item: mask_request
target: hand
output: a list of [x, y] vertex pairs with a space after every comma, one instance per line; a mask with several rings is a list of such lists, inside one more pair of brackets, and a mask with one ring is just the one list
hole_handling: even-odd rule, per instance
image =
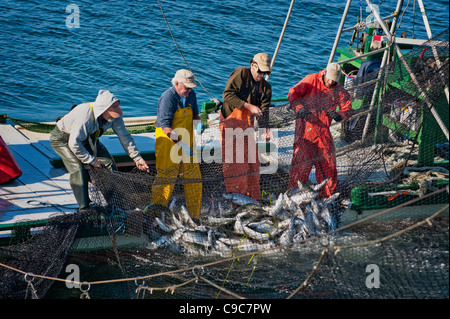
[[342, 120], [342, 116], [333, 109], [329, 109], [327, 112], [327, 116], [328, 116], [333, 119], [337, 122], [341, 122]]
[[304, 107], [300, 109], [297, 113], [297, 118], [305, 118], [307, 116], [313, 114], [305, 108]]
[[104, 166], [104, 165], [101, 161], [101, 160], [97, 158], [93, 163], [90, 164], [95, 168], [103, 168]]
[[135, 162], [136, 165], [138, 169], [149, 172], [149, 168], [147, 164], [143, 158], [141, 158]]
[[203, 123], [201, 122], [200, 121], [197, 125], [196, 130], [198, 134], [201, 134], [205, 129], [205, 127]]
[[260, 108], [259, 107], [249, 103], [245, 103], [244, 106], [244, 107], [250, 111], [252, 115], [259, 117], [262, 116], [262, 112]]
[[177, 143], [181, 140], [175, 131], [174, 131], [170, 129], [170, 132], [168, 134], [166, 133], [171, 140], [175, 143]]

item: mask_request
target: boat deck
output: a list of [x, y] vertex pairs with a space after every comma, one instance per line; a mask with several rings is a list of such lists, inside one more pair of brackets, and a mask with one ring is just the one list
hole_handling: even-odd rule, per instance
[[[13, 227], [22, 222], [36, 222], [45, 223], [50, 216], [57, 214], [72, 214], [78, 206], [73, 195], [69, 182], [69, 175], [65, 169], [56, 167], [51, 164], [51, 159], [59, 157], [51, 147], [48, 134], [24, 134], [13, 126], [6, 124], [0, 124], [0, 135], [8, 146], [23, 173], [20, 177], [12, 181], [0, 185], [0, 239], [11, 236]], [[135, 136], [136, 143], [142, 152], [154, 152], [154, 135], [149, 133]], [[114, 156], [115, 153], [124, 153], [117, 136], [102, 136], [101, 140]]]
[[41, 220], [45, 220], [50, 216], [54, 214], [61, 214], [72, 213], [78, 207], [72, 193], [69, 183], [69, 176], [66, 170], [54, 168], [48, 160], [55, 155], [48, 140], [31, 140], [21, 133], [11, 125], [5, 124], [0, 124], [0, 134], [10, 149], [19, 166], [23, 173], [19, 178], [4, 184], [0, 185], [0, 236], [10, 236], [12, 227], [19, 222]]

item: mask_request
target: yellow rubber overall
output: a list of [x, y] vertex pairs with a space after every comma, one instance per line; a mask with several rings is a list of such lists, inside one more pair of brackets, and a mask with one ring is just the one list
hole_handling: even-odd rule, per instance
[[[173, 142], [163, 131], [161, 127], [156, 127], [155, 138], [155, 148], [157, 175], [154, 183], [152, 187], [152, 203], [162, 205], [167, 207], [173, 192], [175, 182], [177, 177], [188, 179], [183, 183], [187, 209], [191, 217], [196, 218], [200, 218], [200, 211], [202, 200], [202, 190], [201, 175], [196, 152], [194, 145], [193, 124], [193, 117], [192, 108], [188, 106], [184, 108], [180, 108], [175, 112], [172, 123], [172, 129], [176, 132], [183, 142], [189, 146], [194, 151], [192, 156], [186, 156], [178, 145]], [[194, 178], [194, 182], [188, 180]]]

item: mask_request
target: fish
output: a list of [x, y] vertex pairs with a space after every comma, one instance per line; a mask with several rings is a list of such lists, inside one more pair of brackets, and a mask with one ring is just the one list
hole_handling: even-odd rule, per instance
[[297, 209], [297, 205], [295, 205], [295, 204], [287, 194], [283, 194], [283, 208], [287, 210], [289, 210], [295, 212]]
[[317, 197], [319, 193], [317, 192], [300, 192], [290, 197], [291, 200], [298, 206], [310, 203], [312, 199], [318, 198]]
[[314, 220], [314, 213], [309, 209], [307, 209], [304, 222], [305, 222], [306, 230], [311, 234], [315, 234], [316, 232], [316, 224]]
[[279, 235], [281, 233], [289, 226], [290, 221], [291, 220], [287, 219], [286, 220], [274, 222], [275, 227], [271, 230], [269, 232], [270, 236], [275, 237]]
[[254, 222], [247, 224], [247, 226], [256, 231], [260, 233], [265, 233], [269, 232], [275, 227], [273, 223], [269, 220], [268, 219], [264, 219], [264, 220], [258, 222]]
[[242, 244], [245, 239], [241, 238], [235, 238], [221, 237], [223, 238], [218, 238], [218, 242], [219, 241], [227, 245], [228, 246], [234, 247], [240, 245], [238, 244]]
[[186, 208], [182, 205], [180, 209], [180, 217], [182, 221], [183, 222], [190, 227], [194, 229], [198, 227], [197, 226], [190, 216]]
[[315, 199], [311, 199], [310, 206], [313, 212], [317, 215], [321, 214], [320, 213], [320, 210], [319, 205]]
[[284, 194], [282, 193], [280, 193], [276, 201], [272, 206], [262, 208], [271, 216], [274, 216], [278, 214], [282, 209], [283, 208]]
[[237, 193], [224, 193], [223, 196], [224, 197], [227, 199], [232, 200], [233, 203], [237, 205], [254, 204], [258, 205], [262, 205], [263, 204], [258, 201], [254, 200], [252, 197]]
[[290, 243], [293, 241], [295, 225], [293, 216], [289, 221], [289, 225], [288, 227], [279, 238], [279, 243], [282, 245]]
[[160, 228], [161, 229], [166, 232], [170, 233], [174, 231], [174, 229], [170, 227], [159, 218], [157, 217], [155, 217], [155, 221]]
[[150, 248], [165, 248], [169, 246], [174, 245], [180, 238], [185, 230], [186, 229], [178, 229], [171, 235], [166, 235], [160, 236], [157, 240], [150, 243]]
[[174, 211], [177, 199], [175, 196], [172, 199], [171, 204], [170, 202], [169, 208], [170, 212], [172, 212], [173, 214]]
[[213, 226], [224, 226], [230, 224], [236, 220], [235, 218], [218, 217], [208, 216], [207, 220], [209, 225]]
[[[326, 180], [316, 185], [298, 182], [298, 187], [279, 194], [271, 205], [264, 204], [254, 200], [250, 197], [235, 193], [224, 194], [225, 200], [211, 200], [211, 206], [207, 209], [202, 210], [203, 214], [209, 214], [196, 222], [191, 218], [185, 206], [175, 204], [178, 199], [174, 197], [165, 213], [158, 217], [154, 217], [150, 237], [153, 241], [152, 247], [160, 247], [169, 248], [189, 254], [208, 253], [216, 252], [220, 254], [233, 252], [254, 252], [281, 245], [297, 242], [316, 235], [336, 229], [339, 223], [340, 206], [338, 202], [339, 192], [327, 198], [319, 198], [319, 192], [326, 184]], [[232, 208], [230, 200], [239, 207]], [[223, 211], [223, 205], [227, 205], [227, 212]], [[218, 213], [214, 210], [219, 208]], [[217, 230], [221, 227], [221, 232]]]
[[220, 240], [217, 240], [215, 243], [215, 247], [216, 251], [223, 252], [227, 252], [231, 251], [231, 247], [230, 247], [225, 243]]
[[330, 179], [331, 178], [328, 178], [326, 179], [322, 182], [311, 187], [311, 189], [315, 192], [319, 192], [327, 183]]
[[245, 235], [246, 235], [250, 238], [257, 240], [268, 240], [270, 236], [268, 233], [263, 233], [257, 232], [246, 226], [243, 226], [243, 230]]
[[183, 224], [182, 223], [175, 215], [176, 214], [172, 214], [171, 217], [173, 225], [179, 229], [179, 228], [183, 228]]
[[294, 216], [299, 218], [303, 220], [305, 219], [305, 217], [302, 209], [300, 208], [302, 207], [299, 207], [295, 210], [294, 215]]
[[[265, 212], [264, 207], [262, 204], [256, 204], [248, 203], [250, 204], [245, 204], [243, 205], [238, 207], [234, 212], [237, 214], [241, 213], [246, 212], [251, 215], [260, 215], [260, 214]], [[232, 214], [233, 211], [231, 211], [224, 215], [228, 215]]]
[[312, 219], [313, 222], [317, 230], [320, 230], [321, 228], [320, 222], [318, 217], [318, 213], [310, 206], [307, 208], [309, 208]]
[[281, 212], [276, 215], [276, 218], [281, 220], [285, 220], [290, 218], [291, 216], [292, 218], [292, 214], [291, 212], [286, 210], [282, 210]]
[[236, 218], [236, 220], [234, 224], [234, 230], [236, 234], [243, 235], [245, 234], [243, 227], [243, 225], [241, 219], [239, 215], [237, 215]]
[[209, 250], [215, 248], [215, 242], [216, 242], [213, 230], [209, 229], [207, 233], [208, 244], [207, 249]]
[[236, 251], [239, 253], [248, 253], [261, 251], [263, 250], [272, 248], [277, 246], [276, 244], [271, 241], [269, 241], [265, 243], [256, 243], [249, 240], [248, 240], [244, 243], [236, 247]]
[[196, 244], [200, 246], [202, 246], [209, 250], [211, 247], [210, 243], [208, 239], [208, 235], [190, 230], [186, 230], [183, 234], [181, 238], [184, 242]]
[[305, 232], [306, 225], [305, 227], [304, 222], [302, 222], [298, 225], [296, 225], [298, 229], [296, 233], [293, 237], [293, 242], [296, 242], [301, 241], [307, 238], [308, 237], [306, 231]]
[[333, 230], [333, 223], [330, 212], [328, 208], [329, 207], [325, 207], [320, 214], [320, 215], [325, 222], [327, 223], [329, 230]]

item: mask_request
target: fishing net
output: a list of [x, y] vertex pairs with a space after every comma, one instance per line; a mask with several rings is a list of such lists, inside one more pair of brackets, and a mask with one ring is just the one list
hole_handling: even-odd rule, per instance
[[[315, 165], [307, 180], [289, 186], [297, 117], [288, 104], [274, 105], [268, 113], [272, 137], [269, 143], [264, 138], [265, 130], [254, 123], [244, 130], [238, 130], [235, 124], [222, 122], [219, 115], [211, 113], [205, 118], [206, 130], [195, 134], [195, 164], [185, 160], [183, 150], [176, 150], [181, 162], [164, 171], [150, 164], [150, 171], [89, 169], [92, 208], [69, 216], [57, 216], [29, 238], [18, 233], [11, 238], [11, 245], [0, 249], [0, 262], [11, 267], [1, 269], [0, 296], [7, 298], [41, 297], [150, 298], [386, 298], [448, 298], [449, 285], [448, 163], [448, 72], [448, 29], [433, 39], [401, 56], [392, 50], [388, 67], [346, 80], [345, 86], [351, 96], [355, 115], [345, 123], [333, 123], [331, 127], [335, 148], [338, 184], [332, 196], [322, 196], [329, 179], [319, 180]], [[77, 289], [67, 289], [68, 265], [81, 269]], [[231, 129], [234, 148], [227, 154], [234, 160], [228, 161], [224, 142], [227, 128]], [[24, 227], [28, 230], [34, 225], [25, 223]], [[249, 162], [260, 167], [256, 172]]]

